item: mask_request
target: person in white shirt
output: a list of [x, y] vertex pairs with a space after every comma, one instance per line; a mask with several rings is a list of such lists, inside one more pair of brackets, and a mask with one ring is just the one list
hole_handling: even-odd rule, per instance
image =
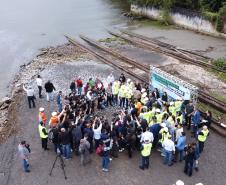
[[174, 163], [172, 163], [172, 157], [174, 152], [175, 154], [175, 145], [171, 138], [171, 135], [169, 135], [168, 138], [167, 138], [163, 141], [162, 145], [164, 149], [164, 155], [165, 153], [164, 160], [164, 164], [168, 164], [168, 166], [170, 166]]
[[111, 73], [107, 78], [107, 83], [109, 84], [114, 82], [115, 80], [113, 73]]
[[38, 75], [36, 79], [36, 81], [39, 91], [39, 98], [42, 98], [42, 80], [40, 75]]
[[146, 140], [147, 140], [152, 143], [154, 139], [153, 134], [153, 133], [148, 130], [148, 126], [145, 131], [141, 134], [141, 138], [140, 143], [142, 143]]
[[35, 102], [34, 99], [35, 101], [34, 90], [32, 87], [32, 86], [29, 85], [28, 88], [25, 88], [24, 84], [23, 87], [24, 91], [26, 91], [27, 95], [27, 97], [30, 110], [31, 108], [31, 101], [33, 105], [33, 108], [37, 107], [35, 106]]
[[174, 141], [178, 141], [178, 139], [182, 134], [183, 130], [183, 126], [180, 124], [178, 124], [176, 131], [176, 140]]
[[[95, 148], [96, 150], [99, 145], [101, 137], [102, 124], [99, 118], [95, 118], [93, 126], [94, 138], [95, 144]], [[97, 123], [98, 121], [99, 123], [100, 124]]]

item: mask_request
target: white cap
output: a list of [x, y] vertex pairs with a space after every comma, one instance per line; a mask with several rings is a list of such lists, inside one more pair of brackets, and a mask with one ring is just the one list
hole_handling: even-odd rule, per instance
[[164, 127], [164, 131], [167, 132], [168, 132], [168, 128], [166, 127]]
[[42, 107], [40, 107], [39, 110], [41, 112], [43, 112], [45, 109]]
[[165, 123], [161, 123], [161, 127], [166, 127], [166, 124]]
[[173, 105], [174, 103], [175, 102], [170, 102], [170, 105]]
[[155, 112], [160, 113], [161, 112], [160, 109], [156, 109]]
[[180, 180], [177, 180], [176, 183], [176, 185], [184, 185], [184, 182]]
[[51, 112], [53, 113], [50, 115], [55, 116], [57, 115], [57, 112]]
[[127, 82], [131, 82], [131, 79], [127, 79]]
[[141, 91], [142, 93], [146, 91], [146, 89], [142, 88]]

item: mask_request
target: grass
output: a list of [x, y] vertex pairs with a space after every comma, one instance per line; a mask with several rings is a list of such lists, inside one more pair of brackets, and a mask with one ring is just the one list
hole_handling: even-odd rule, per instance
[[151, 26], [155, 27], [159, 29], [173, 29], [177, 27], [174, 25], [167, 25], [163, 23], [165, 22], [158, 20], [154, 20], [150, 19], [137, 15], [138, 16], [134, 15], [134, 20], [131, 21], [131, 24], [139, 24], [146, 27]]
[[225, 74], [221, 72], [217, 72], [217, 71], [212, 69], [208, 69], [208, 71], [212, 73], [220, 80], [225, 83], [226, 83], [226, 74]]
[[111, 37], [97, 40], [100, 42], [110, 43], [116, 41], [120, 40], [118, 38], [113, 36], [114, 37]]
[[217, 99], [223, 102], [226, 102], [226, 97], [222, 95], [215, 92], [211, 92], [210, 95], [211, 95]]
[[199, 109], [204, 112], [208, 110], [212, 112], [213, 119], [214, 118], [217, 120], [219, 120], [220, 117], [222, 120], [226, 120], [226, 114], [223, 113], [208, 105], [204, 103], [200, 102], [198, 102], [198, 105], [197, 103]]

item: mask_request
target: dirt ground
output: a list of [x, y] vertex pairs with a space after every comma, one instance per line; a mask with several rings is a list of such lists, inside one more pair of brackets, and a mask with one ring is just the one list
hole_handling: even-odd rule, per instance
[[[110, 165], [110, 173], [105, 173], [101, 171], [101, 158], [95, 154], [92, 154], [92, 163], [84, 167], [80, 166], [79, 159], [77, 156], [73, 156], [73, 160], [65, 161], [66, 166], [65, 168], [68, 179], [65, 180], [58, 160], [51, 177], [49, 173], [56, 155], [52, 152], [53, 146], [49, 143], [50, 151], [42, 151], [38, 130], [38, 108], [41, 106], [45, 107], [47, 115], [50, 115], [51, 111], [56, 110], [56, 102], [49, 103], [44, 99], [37, 99], [37, 108], [33, 109], [29, 109], [25, 95], [23, 95], [16, 107], [17, 115], [15, 125], [17, 129], [17, 133], [13, 134], [6, 142], [0, 145], [0, 185], [48, 185], [88, 185], [86, 184], [95, 185], [99, 184], [110, 185], [134, 185], [139, 184], [162, 185], [172, 185], [179, 179], [183, 180], [186, 185], [192, 185], [201, 182], [205, 185], [221, 185], [225, 184], [226, 178], [226, 167], [225, 158], [226, 146], [225, 139], [211, 132], [200, 160], [200, 172], [194, 172], [192, 177], [186, 176], [183, 172], [183, 163], [179, 163], [169, 167], [162, 164], [163, 160], [157, 151], [153, 150], [150, 160], [152, 165], [148, 171], [143, 171], [138, 168], [139, 164], [139, 153], [135, 152], [133, 158], [129, 159], [125, 151], [119, 155], [119, 159], [113, 159]], [[44, 80], [51, 79], [56, 86], [57, 90], [63, 89], [66, 92], [71, 79], [80, 74], [86, 80], [91, 76], [99, 76], [106, 77], [113, 69], [106, 65], [92, 61], [83, 61], [77, 62], [73, 62], [57, 65], [42, 71], [41, 74]], [[31, 146], [32, 153], [30, 159], [31, 169], [31, 173], [27, 174], [23, 172], [17, 150], [17, 145], [22, 140], [26, 140]], [[110, 109], [106, 112], [101, 113], [110, 117], [109, 112], [114, 112], [115, 109]], [[115, 71], [115, 77], [121, 73]]]

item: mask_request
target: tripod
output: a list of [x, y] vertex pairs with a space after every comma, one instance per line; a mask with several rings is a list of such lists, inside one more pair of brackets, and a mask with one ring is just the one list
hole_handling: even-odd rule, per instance
[[52, 173], [52, 172], [55, 166], [56, 162], [58, 158], [60, 159], [61, 167], [61, 168], [63, 171], [65, 179], [67, 179], [66, 172], [65, 171], [65, 167], [64, 169], [65, 165], [61, 155], [59, 154], [57, 155], [56, 156], [56, 157], [51, 169], [49, 174], [51, 177]]

